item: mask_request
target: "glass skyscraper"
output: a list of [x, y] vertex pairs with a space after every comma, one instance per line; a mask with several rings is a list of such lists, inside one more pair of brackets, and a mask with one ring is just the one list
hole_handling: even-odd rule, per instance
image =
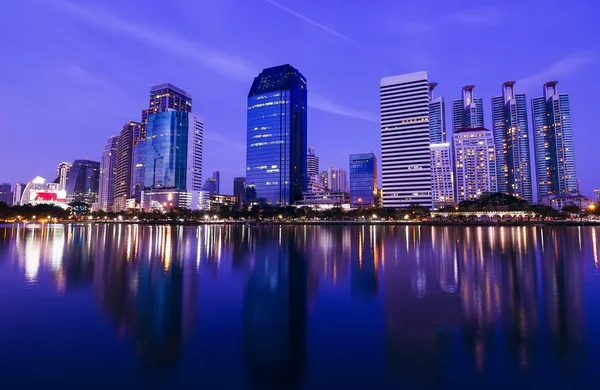
[[526, 95], [522, 93], [516, 93], [514, 87], [515, 81], [508, 81], [503, 84], [503, 96], [492, 97], [492, 110], [494, 139], [496, 152], [497, 180], [498, 191], [507, 194], [519, 197], [531, 203], [533, 199], [530, 156], [527, 105]]
[[100, 163], [98, 162], [87, 160], [75, 160], [72, 167], [69, 172], [66, 185], [68, 203], [75, 202], [84, 202], [90, 205], [98, 201], [99, 179]]
[[111, 211], [114, 203], [114, 191], [116, 180], [118, 145], [119, 136], [114, 136], [109, 138], [101, 157], [99, 179], [99, 209], [106, 211]]
[[126, 209], [126, 203], [131, 194], [132, 173], [135, 166], [133, 163], [133, 139], [140, 131], [140, 123], [132, 121], [124, 125], [119, 136], [117, 146], [116, 169], [116, 173], [114, 191], [114, 198], [113, 211], [122, 211]]
[[256, 190], [256, 197], [261, 201], [272, 204], [292, 204], [301, 199], [307, 185], [307, 79], [296, 69], [288, 64], [265, 69], [255, 78], [248, 95], [246, 176], [247, 184], [253, 185]]
[[446, 137], [445, 102], [443, 97], [434, 98], [433, 91], [438, 84], [434, 82], [429, 82], [429, 115], [430, 137], [430, 144], [437, 144], [446, 142]]
[[462, 98], [453, 100], [452, 102], [453, 122], [453, 132], [455, 133], [463, 129], [468, 128], [484, 127], [483, 102], [482, 98], [474, 98], [474, 85], [468, 85], [462, 88]]
[[532, 99], [533, 125], [539, 199], [548, 195], [561, 195], [578, 190], [575, 164], [574, 147], [569, 95], [564, 93], [558, 93], [556, 80], [545, 83], [543, 96]]
[[352, 208], [372, 207], [377, 204], [378, 178], [377, 175], [377, 161], [376, 156], [372, 153], [364, 154], [352, 154], [349, 158], [350, 184], [350, 203]]
[[449, 143], [447, 143], [445, 112], [445, 101], [443, 97], [434, 98], [433, 92], [438, 83], [433, 82], [429, 82], [429, 120], [430, 142], [431, 169], [432, 199], [434, 208], [438, 208], [453, 205], [455, 200], [454, 191], [453, 173], [451, 163], [451, 148]]
[[144, 191], [165, 189], [197, 191], [201, 191], [202, 159], [202, 125], [198, 117], [190, 113], [182, 111], [167, 110], [149, 116], [146, 131], [146, 138], [140, 143], [143, 147], [145, 158], [144, 181]]

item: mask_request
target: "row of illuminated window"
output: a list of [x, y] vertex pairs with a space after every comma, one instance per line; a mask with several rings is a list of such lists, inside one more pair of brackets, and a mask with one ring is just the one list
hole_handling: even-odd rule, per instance
[[253, 147], [258, 147], [262, 146], [273, 145], [283, 144], [286, 142], [284, 141], [270, 141], [268, 142], [263, 142], [253, 143], [248, 146]]
[[248, 110], [257, 109], [255, 108], [260, 108], [268, 106], [279, 105], [287, 103], [285, 100], [279, 100], [277, 101], [273, 101], [261, 103], [258, 103], [248, 107]]

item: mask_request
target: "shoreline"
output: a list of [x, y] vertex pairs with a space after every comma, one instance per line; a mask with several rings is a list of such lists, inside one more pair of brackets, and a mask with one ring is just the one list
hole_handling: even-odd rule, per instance
[[[564, 226], [600, 226], [600, 221], [530, 221], [532, 222], [518, 221], [497, 222], [483, 221], [456, 222], [448, 221], [213, 221], [105, 221], [63, 221], [50, 223], [53, 225], [61, 224], [66, 225], [81, 225], [96, 224], [119, 225], [151, 225], [193, 226], [210, 225], [230, 225], [235, 226], [240, 225], [252, 227], [262, 227], [262, 228], [282, 226], [368, 226], [456, 226], [523, 227]], [[31, 222], [6, 222], [0, 221], [0, 225], [26, 225], [30, 224], [41, 225], [45, 225], [49, 223]]]

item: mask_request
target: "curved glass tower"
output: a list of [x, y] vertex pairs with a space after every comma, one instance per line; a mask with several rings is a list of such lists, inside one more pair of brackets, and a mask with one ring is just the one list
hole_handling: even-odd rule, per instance
[[87, 160], [75, 160], [71, 169], [70, 169], [66, 184], [67, 188], [67, 199], [68, 203], [75, 202], [84, 202], [90, 205], [98, 201], [100, 162], [98, 162]]
[[261, 202], [272, 204], [292, 204], [302, 198], [302, 192], [306, 190], [307, 160], [307, 80], [297, 69], [288, 64], [263, 70], [254, 80], [248, 96], [247, 143], [247, 157], [246, 161], [247, 177], [247, 184], [255, 186], [257, 199]]

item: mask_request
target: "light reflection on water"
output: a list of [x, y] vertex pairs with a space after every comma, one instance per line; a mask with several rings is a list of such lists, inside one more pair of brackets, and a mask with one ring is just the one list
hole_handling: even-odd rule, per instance
[[[107, 381], [126, 379], [135, 384], [168, 382], [175, 388], [191, 384], [228, 386], [232, 388], [318, 388], [322, 386], [369, 388], [449, 388], [462, 383], [488, 387], [533, 384], [589, 384], [589, 372], [600, 360], [600, 337], [593, 331], [600, 323], [600, 281], [598, 277], [598, 227], [545, 227], [309, 226], [262, 228], [222, 226], [53, 225], [0, 226], [0, 275], [5, 293], [19, 296], [2, 300], [3, 334], [10, 336], [7, 347], [17, 347], [27, 331], [10, 326], [35, 302], [20, 286], [59, 306], [61, 297], [77, 297], [63, 308], [63, 316], [37, 318], [35, 309], [26, 315], [33, 321], [64, 328], [64, 332], [46, 333], [45, 327], [34, 327], [38, 341], [21, 352], [42, 363], [52, 338], [69, 340], [78, 320], [100, 333], [105, 325], [92, 317], [78, 317], [82, 307], [94, 307], [109, 321], [113, 336], [95, 340], [82, 339], [99, 350], [125, 342], [129, 347], [87, 359], [91, 365], [102, 365]], [[0, 360], [3, 380], [15, 379], [9, 374], [24, 371], [25, 359]], [[85, 358], [80, 347], [62, 351], [60, 364], [69, 365]], [[68, 382], [69, 378], [46, 376], [44, 383]], [[125, 372], [118, 360], [136, 362]], [[151, 376], [161, 371], [160, 379]]]

